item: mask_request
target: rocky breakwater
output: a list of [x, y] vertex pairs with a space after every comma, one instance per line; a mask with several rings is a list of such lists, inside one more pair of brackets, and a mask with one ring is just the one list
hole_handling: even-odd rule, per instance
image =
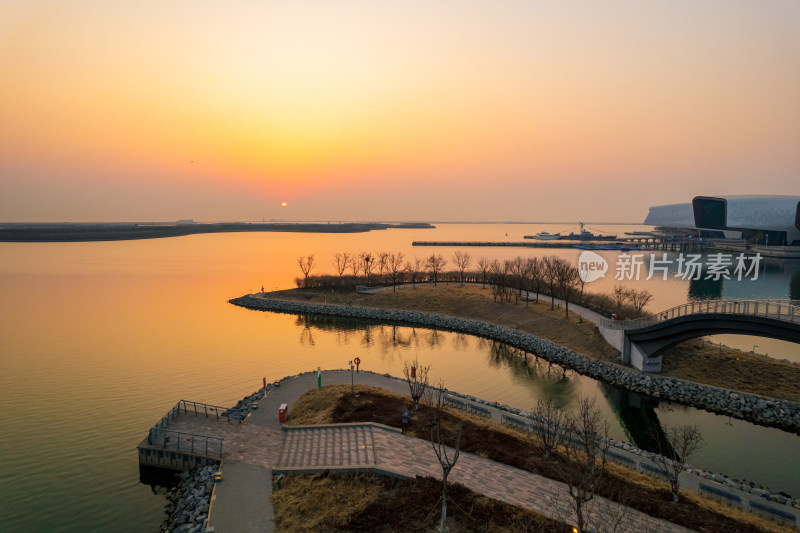
[[169, 518], [165, 521], [162, 531], [172, 533], [201, 533], [205, 531], [214, 483], [213, 477], [216, 467], [207, 466], [191, 471], [186, 471], [181, 473], [177, 490], [168, 497], [168, 512]]
[[246, 419], [258, 405], [258, 402], [264, 398], [266, 394], [274, 385], [272, 384], [268, 384], [266, 389], [261, 389], [248, 396], [246, 396], [237, 402], [235, 406], [228, 409], [222, 413], [222, 416], [228, 417], [229, 420], [238, 420], [240, 423]]
[[248, 295], [230, 300], [230, 303], [252, 309], [295, 314], [325, 314], [365, 320], [375, 320], [457, 331], [499, 341], [544, 358], [549, 361], [582, 374], [624, 389], [730, 416], [767, 426], [776, 427], [800, 434], [800, 403], [759, 396], [700, 384], [654, 374], [647, 374], [631, 368], [595, 360], [551, 341], [510, 328], [464, 318], [413, 311], [335, 305], [271, 299]]

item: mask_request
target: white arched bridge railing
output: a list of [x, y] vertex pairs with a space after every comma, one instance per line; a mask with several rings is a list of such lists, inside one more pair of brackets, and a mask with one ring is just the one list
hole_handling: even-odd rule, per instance
[[732, 300], [720, 299], [718, 300], [706, 300], [690, 302], [643, 318], [628, 320], [615, 320], [605, 319], [601, 327], [619, 330], [637, 329], [684, 316], [714, 314], [726, 314], [765, 317], [800, 324], [800, 300], [776, 299], [738, 299]]

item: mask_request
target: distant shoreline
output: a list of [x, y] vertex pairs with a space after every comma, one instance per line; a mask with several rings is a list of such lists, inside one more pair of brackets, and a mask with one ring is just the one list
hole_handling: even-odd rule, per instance
[[0, 242], [90, 242], [146, 239], [176, 237], [196, 234], [236, 232], [287, 232], [310, 233], [358, 233], [390, 229], [431, 229], [436, 226], [426, 223], [243, 223], [68, 223], [0, 223]]

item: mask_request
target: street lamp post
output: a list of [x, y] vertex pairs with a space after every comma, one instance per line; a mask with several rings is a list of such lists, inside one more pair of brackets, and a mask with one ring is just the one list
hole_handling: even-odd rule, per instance
[[351, 394], [354, 394], [354, 372], [353, 374], [354, 367], [352, 359], [348, 364], [349, 364], [351, 372]]

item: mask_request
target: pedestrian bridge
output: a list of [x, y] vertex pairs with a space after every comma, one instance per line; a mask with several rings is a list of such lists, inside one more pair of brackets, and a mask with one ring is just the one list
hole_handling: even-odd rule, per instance
[[800, 300], [707, 300], [688, 303], [639, 319], [619, 321], [607, 320], [597, 325], [604, 337], [622, 353], [622, 361], [644, 371], [657, 372], [661, 370], [661, 354], [665, 349], [689, 339], [717, 334], [739, 334], [773, 338], [800, 344]]

